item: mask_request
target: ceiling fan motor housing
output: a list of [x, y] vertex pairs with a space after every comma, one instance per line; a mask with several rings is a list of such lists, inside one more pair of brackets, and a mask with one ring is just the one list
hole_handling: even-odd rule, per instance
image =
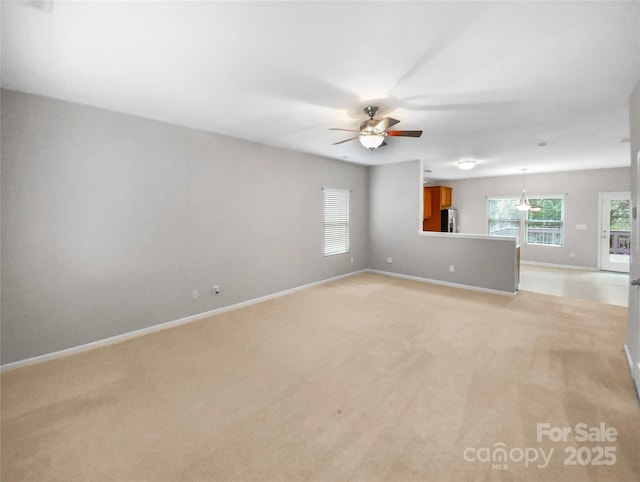
[[361, 134], [378, 135], [386, 135], [385, 130], [378, 127], [380, 121], [371, 118], [371, 119], [364, 121], [360, 124], [360, 130]]

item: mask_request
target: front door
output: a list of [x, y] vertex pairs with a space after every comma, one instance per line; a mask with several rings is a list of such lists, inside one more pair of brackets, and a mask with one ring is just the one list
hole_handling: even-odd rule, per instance
[[608, 271], [629, 272], [631, 247], [631, 197], [629, 192], [622, 193], [600, 193], [600, 224], [601, 228], [600, 249], [600, 269]]

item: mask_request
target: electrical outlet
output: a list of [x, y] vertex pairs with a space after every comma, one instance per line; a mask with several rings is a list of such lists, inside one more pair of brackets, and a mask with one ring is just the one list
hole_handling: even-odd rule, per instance
[[455, 269], [454, 265], [451, 265], [449, 266], [449, 270], [452, 274], [455, 270]]
[[220, 285], [214, 285], [212, 289], [212, 294], [215, 295], [219, 294], [221, 290], [220, 287]]
[[193, 299], [197, 299], [198, 297], [198, 290], [196, 289], [195, 288], [192, 292], [192, 297]]

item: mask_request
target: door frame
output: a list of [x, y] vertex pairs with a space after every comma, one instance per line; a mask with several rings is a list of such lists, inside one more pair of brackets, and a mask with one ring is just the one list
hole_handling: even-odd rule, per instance
[[[603, 240], [604, 224], [603, 226], [604, 203], [608, 198], [619, 199], [629, 198], [631, 205], [633, 205], [631, 198], [631, 192], [627, 191], [622, 192], [600, 192], [598, 195], [598, 247], [597, 266], [598, 270], [610, 271], [628, 273], [630, 270], [630, 262], [626, 270], [620, 270], [607, 267], [603, 267], [603, 250], [605, 246]], [[634, 241], [632, 238], [632, 245], [631, 249], [633, 249]], [[607, 246], [608, 244], [609, 237], [607, 234]], [[630, 231], [633, 232], [633, 226]]]
[[[637, 395], [640, 401], [640, 288], [629, 283], [629, 304], [626, 343], [624, 347], [632, 378], [634, 382]], [[636, 174], [635, 179], [632, 178], [632, 195], [631, 204], [632, 210], [631, 233], [631, 244], [630, 281], [640, 279], [640, 234], [640, 148], [632, 157], [631, 172]]]

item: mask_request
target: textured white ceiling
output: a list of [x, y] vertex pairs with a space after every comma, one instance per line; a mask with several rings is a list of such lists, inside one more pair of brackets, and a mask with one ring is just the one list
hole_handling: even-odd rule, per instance
[[[38, 0], [2, 3], [2, 87], [87, 104], [300, 151], [368, 165], [422, 159], [432, 178], [446, 179], [519, 173], [521, 168], [541, 172], [630, 165], [629, 144], [620, 140], [629, 136], [628, 99], [640, 75], [640, 2], [165, 2], [74, 2]], [[350, 137], [329, 127], [356, 128], [366, 117], [361, 108], [372, 103], [381, 107], [380, 117], [389, 116], [402, 120], [397, 129], [423, 129], [422, 138], [389, 138], [387, 146], [370, 153], [355, 140], [335, 147], [331, 143]], [[474, 171], [459, 171], [454, 163], [468, 157], [479, 160]]]

